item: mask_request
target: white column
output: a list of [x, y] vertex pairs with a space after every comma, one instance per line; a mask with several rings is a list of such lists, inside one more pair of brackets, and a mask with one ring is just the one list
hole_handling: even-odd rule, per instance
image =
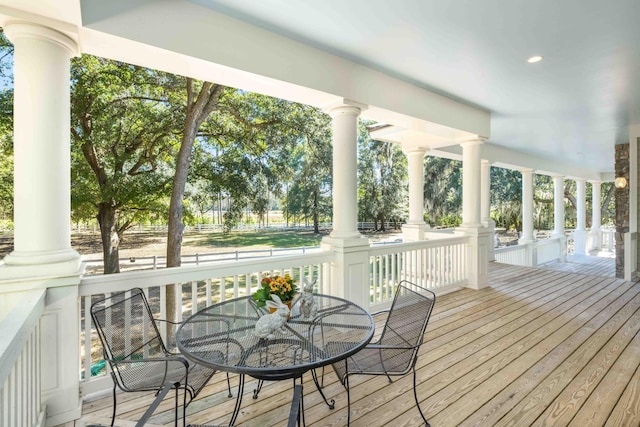
[[410, 148], [403, 151], [407, 157], [408, 163], [409, 187], [409, 217], [407, 222], [402, 228], [404, 241], [415, 241], [424, 240], [424, 233], [428, 227], [424, 220], [424, 156], [427, 150], [423, 148]]
[[468, 287], [478, 289], [488, 286], [488, 276], [489, 242], [493, 243], [489, 231], [481, 224], [481, 205], [480, 201], [481, 183], [481, 160], [480, 149], [483, 139], [477, 139], [461, 143], [463, 154], [463, 162], [462, 166], [463, 172], [462, 180], [463, 190], [463, 204], [462, 223], [459, 229], [469, 237], [467, 257]]
[[553, 238], [565, 237], [565, 226], [564, 191], [564, 176], [558, 175], [553, 176], [554, 186], [554, 229], [552, 235]]
[[357, 127], [359, 114], [366, 106], [345, 100], [344, 104], [327, 110], [332, 117], [333, 141], [333, 228], [330, 235], [322, 239], [322, 248], [333, 252], [334, 258], [329, 268], [325, 273], [325, 279], [330, 283], [325, 283], [331, 294], [351, 300], [365, 307], [369, 307], [369, 292], [370, 280], [368, 251], [370, 242], [357, 231]]
[[586, 240], [587, 236], [586, 227], [586, 180], [582, 179], [576, 179], [577, 191], [576, 201], [577, 203], [577, 220], [574, 238], [574, 254], [579, 255], [586, 255]]
[[490, 216], [491, 200], [490, 202], [491, 194], [490, 190], [491, 186], [491, 163], [486, 160], [481, 160], [481, 196], [480, 200], [481, 220], [484, 226], [487, 227], [490, 220], [491, 220]]
[[466, 228], [474, 228], [482, 227], [481, 219], [480, 196], [481, 168], [480, 145], [484, 142], [480, 139], [468, 141], [461, 144], [463, 154], [463, 165], [462, 163], [463, 173], [462, 181], [463, 189], [463, 201], [462, 223], [461, 227]]
[[565, 229], [564, 189], [564, 176], [560, 175], [553, 175], [554, 187], [554, 229], [551, 238], [558, 239], [559, 259], [560, 262], [565, 262], [566, 260], [567, 249]]
[[592, 187], [592, 224], [589, 236], [590, 243], [589, 248], [592, 251], [599, 251], [601, 248], [601, 181], [591, 181]]
[[78, 273], [80, 256], [70, 246], [70, 57], [78, 52], [75, 42], [57, 31], [38, 25], [20, 22], [6, 24], [4, 31], [14, 46], [14, 251], [3, 259], [7, 268], [0, 270], [0, 277], [25, 276], [51, 276]]
[[533, 232], [533, 169], [524, 169], [520, 171], [522, 175], [522, 234], [519, 240], [519, 244], [527, 244], [536, 241]]
[[494, 249], [496, 245], [495, 230], [495, 222], [490, 218], [491, 200], [491, 163], [486, 160], [481, 160], [481, 195], [480, 199], [481, 205], [481, 221], [488, 233], [488, 239], [487, 243], [488, 251], [488, 261], [495, 261], [495, 253]]
[[332, 117], [333, 143], [333, 229], [329, 235], [333, 238], [360, 238], [361, 236], [357, 229], [357, 127], [358, 119], [361, 109], [355, 106], [345, 105], [331, 109], [329, 113]]
[[70, 246], [70, 57], [79, 51], [73, 39], [53, 29], [26, 22], [8, 22], [3, 28], [14, 48], [14, 251], [6, 257], [0, 271], [0, 286], [47, 288], [45, 310], [40, 320], [41, 344], [39, 357], [42, 361], [40, 378], [42, 406], [46, 408], [46, 425], [61, 425], [80, 418], [82, 406], [78, 373], [80, 368], [78, 357], [80, 350], [78, 288], [81, 273], [79, 254]]

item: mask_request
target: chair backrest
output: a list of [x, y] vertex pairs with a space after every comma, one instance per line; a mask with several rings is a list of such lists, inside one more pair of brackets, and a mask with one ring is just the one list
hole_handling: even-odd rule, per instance
[[167, 352], [154, 319], [144, 292], [137, 287], [128, 291], [114, 294], [91, 305], [91, 316], [94, 322], [98, 334], [103, 346], [104, 357], [115, 371], [114, 362], [144, 358], [164, 357]]
[[397, 351], [392, 352], [394, 370], [408, 370], [416, 363], [418, 350], [423, 342], [425, 332], [435, 301], [435, 294], [429, 290], [423, 288], [406, 281], [402, 281], [398, 284], [392, 305], [388, 314], [387, 319], [379, 340], [379, 344], [384, 345], [407, 347], [406, 351]]

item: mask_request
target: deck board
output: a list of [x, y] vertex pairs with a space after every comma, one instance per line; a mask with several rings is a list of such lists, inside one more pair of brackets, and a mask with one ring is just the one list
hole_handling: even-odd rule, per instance
[[[555, 426], [559, 425], [592, 426], [639, 425], [640, 418], [640, 284], [625, 282], [610, 275], [613, 261], [595, 260], [598, 267], [573, 265], [569, 267], [535, 269], [490, 263], [490, 287], [479, 291], [465, 289], [438, 296], [417, 365], [418, 393], [423, 411], [433, 426]], [[413, 401], [412, 377], [408, 375], [389, 383], [386, 378], [357, 376], [350, 379], [352, 404], [351, 425], [355, 427], [393, 426], [420, 426], [422, 421]], [[247, 378], [241, 411], [236, 424], [240, 426], [281, 426], [286, 424], [292, 389], [290, 381], [266, 383], [256, 401], [250, 396], [256, 382]], [[329, 368], [324, 377], [326, 396], [336, 400], [336, 409], [328, 409], [315, 389], [309, 375], [305, 375], [305, 415], [307, 427], [346, 426], [346, 393]], [[187, 410], [189, 423], [226, 424], [236, 400], [227, 398], [225, 375], [218, 373]], [[117, 426], [132, 426], [153, 397], [142, 393], [119, 393]], [[108, 425], [111, 413], [111, 397], [106, 397], [84, 403], [82, 422]], [[149, 426], [171, 426], [173, 418], [173, 397], [168, 397], [150, 421]], [[232, 386], [238, 379], [232, 375]]]

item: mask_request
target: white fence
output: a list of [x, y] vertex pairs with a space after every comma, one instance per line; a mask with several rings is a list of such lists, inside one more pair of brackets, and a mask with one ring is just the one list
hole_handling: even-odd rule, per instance
[[40, 328], [39, 321], [44, 311], [46, 290], [35, 290], [12, 295], [0, 294], [0, 305], [6, 308], [9, 304], [3, 300], [11, 298], [13, 308], [0, 319], [0, 383], [2, 387], [0, 391], [0, 427], [39, 427], [45, 424], [45, 409], [41, 403], [40, 370], [41, 372]]

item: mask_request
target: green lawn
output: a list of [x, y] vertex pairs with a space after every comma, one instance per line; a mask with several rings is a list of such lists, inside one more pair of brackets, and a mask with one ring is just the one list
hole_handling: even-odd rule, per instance
[[322, 235], [317, 235], [310, 232], [276, 231], [263, 231], [259, 232], [247, 231], [236, 231], [228, 233], [199, 233], [195, 235], [187, 233], [184, 237], [185, 244], [192, 246], [231, 247], [239, 247], [262, 246], [277, 248], [284, 248], [308, 246], [318, 246], [322, 238]]

